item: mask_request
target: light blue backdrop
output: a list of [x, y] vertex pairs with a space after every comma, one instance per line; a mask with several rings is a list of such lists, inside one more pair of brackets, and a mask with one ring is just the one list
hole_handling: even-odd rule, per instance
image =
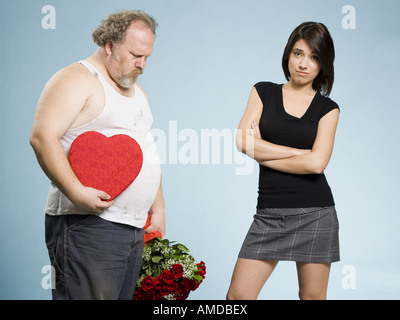
[[[60, 68], [91, 55], [96, 48], [91, 39], [91, 33], [101, 19], [118, 9], [142, 9], [155, 17], [159, 24], [158, 35], [152, 56], [140, 81], [149, 98], [155, 120], [154, 125], [164, 162], [163, 167], [163, 182], [167, 213], [167, 238], [186, 244], [197, 259], [206, 261], [207, 273], [204, 283], [190, 295], [190, 299], [225, 299], [236, 257], [255, 211], [258, 173], [258, 167], [252, 162], [245, 162], [235, 150], [231, 156], [227, 150], [233, 150], [233, 134], [243, 113], [252, 84], [262, 80], [284, 82], [281, 66], [281, 54], [291, 31], [301, 22], [311, 20], [324, 22], [330, 30], [336, 45], [336, 81], [331, 96], [342, 108], [333, 158], [326, 173], [335, 197], [340, 224], [341, 262], [332, 265], [328, 299], [400, 299], [400, 282], [398, 184], [399, 180], [398, 121], [400, 115], [398, 99], [398, 54], [400, 50], [400, 2], [396, 0], [302, 1], [236, 0], [128, 0], [57, 0], [7, 0], [0, 3], [1, 50], [0, 105], [1, 186], [0, 193], [0, 299], [51, 299], [50, 291], [42, 288], [42, 268], [49, 264], [44, 241], [43, 210], [49, 182], [41, 170], [29, 145], [29, 135], [37, 101], [45, 83]], [[260, 294], [260, 299], [297, 299], [297, 277], [294, 263], [281, 262]], [[41, 20], [47, 15], [41, 11], [45, 5], [53, 5], [56, 10], [56, 29], [43, 29]], [[211, 136], [220, 138], [221, 147], [212, 151]], [[344, 5], [351, 5], [355, 10], [355, 22], [349, 11], [341, 12]], [[247, 167], [247, 174], [239, 175], [237, 169]], [[343, 28], [354, 21], [355, 29]], [[185, 164], [188, 155], [194, 157], [189, 164]], [[212, 163], [211, 155], [222, 157]]]

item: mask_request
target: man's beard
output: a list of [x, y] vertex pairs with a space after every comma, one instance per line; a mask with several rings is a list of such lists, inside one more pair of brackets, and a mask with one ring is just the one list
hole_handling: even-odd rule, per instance
[[[136, 82], [139, 75], [143, 74], [143, 70], [139, 68], [138, 68], [125, 75], [122, 76], [117, 82], [120, 87], [126, 89], [133, 88]], [[120, 58], [116, 51], [112, 53], [114, 58], [118, 63], [120, 60]]]
[[139, 75], [143, 74], [143, 70], [141, 69], [137, 69], [125, 75], [119, 79], [118, 84], [121, 87], [127, 89], [134, 87], [135, 84]]

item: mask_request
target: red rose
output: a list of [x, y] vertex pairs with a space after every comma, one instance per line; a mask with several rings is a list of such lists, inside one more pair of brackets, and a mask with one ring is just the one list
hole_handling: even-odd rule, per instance
[[183, 277], [178, 280], [179, 288], [175, 293], [175, 296], [176, 300], [186, 300], [189, 295], [190, 291], [192, 291], [192, 286], [193, 288], [192, 282], [193, 281]]
[[165, 300], [162, 294], [157, 290], [155, 293], [154, 300]]
[[138, 288], [134, 296], [136, 301], [137, 300], [155, 300], [154, 291], [145, 291], [141, 288]]
[[145, 291], [143, 292], [144, 300], [153, 300], [155, 299], [154, 292], [155, 291]]
[[169, 270], [164, 270], [160, 275], [160, 281], [162, 284], [163, 289], [169, 291], [169, 293], [171, 293], [175, 291], [178, 285], [176, 281], [175, 283], [175, 278], [171, 271]]
[[183, 287], [178, 284], [180, 283], [178, 283], [177, 287], [173, 293], [173, 294], [177, 295], [181, 294], [184, 290], [184, 289]]
[[204, 278], [204, 277], [206, 273], [206, 267], [204, 262], [202, 260], [201, 262], [197, 264], [198, 270], [198, 272], [197, 273]]
[[142, 296], [143, 291], [142, 288], [138, 288], [134, 294], [134, 295], [135, 300], [144, 300], [143, 295]]
[[162, 287], [161, 281], [160, 280], [160, 276], [156, 276], [156, 278], [154, 278], [154, 284], [156, 289], [160, 290]]
[[180, 278], [180, 283], [184, 288], [184, 290], [192, 291], [196, 289], [197, 289], [198, 285], [199, 285], [197, 281], [195, 280], [191, 280], [186, 278], [182, 278], [181, 280]]
[[196, 290], [199, 286], [200, 284], [197, 280], [193, 279], [192, 282], [192, 291]]
[[173, 274], [176, 279], [182, 278], [183, 274], [183, 268], [181, 264], [174, 264], [171, 269], [172, 274]]
[[154, 280], [151, 276], [147, 276], [142, 280], [141, 285], [143, 290], [146, 291], [150, 291], [154, 289], [155, 287]]
[[178, 294], [176, 294], [176, 300], [186, 300], [188, 298], [190, 291], [191, 290], [183, 290]]
[[[161, 274], [154, 279], [154, 282], [156, 290], [156, 295], [157, 297], [157, 293], [162, 296], [167, 295], [170, 293], [167, 289], [164, 289], [163, 284], [161, 281]], [[157, 300], [159, 300], [158, 298]]]
[[174, 276], [170, 270], [164, 270], [160, 275], [160, 282], [163, 284], [171, 284], [173, 283], [175, 279]]

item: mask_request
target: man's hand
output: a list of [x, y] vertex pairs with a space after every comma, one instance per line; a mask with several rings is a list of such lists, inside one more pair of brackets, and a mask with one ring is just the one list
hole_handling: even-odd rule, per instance
[[95, 213], [100, 214], [106, 209], [113, 205], [113, 201], [106, 201], [111, 198], [108, 194], [102, 191], [88, 187], [83, 186], [75, 193], [69, 197], [71, 201], [75, 206], [84, 211], [91, 213]]
[[151, 233], [157, 231], [161, 232], [162, 236], [164, 236], [166, 231], [165, 216], [166, 215], [162, 214], [152, 213], [150, 217], [150, 223], [149, 227], [145, 229], [145, 233]]
[[158, 191], [156, 197], [152, 206], [150, 210], [151, 214], [150, 217], [150, 222], [149, 226], [146, 230], [145, 228], [145, 233], [151, 233], [157, 231], [161, 232], [163, 237], [165, 237], [164, 236], [166, 232], [165, 213], [165, 209], [163, 193], [162, 188], [162, 182], [160, 178], [160, 183]]

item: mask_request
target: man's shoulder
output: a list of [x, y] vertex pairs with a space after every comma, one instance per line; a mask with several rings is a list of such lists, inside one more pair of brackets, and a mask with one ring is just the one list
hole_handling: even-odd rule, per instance
[[93, 76], [82, 64], [78, 63], [74, 63], [62, 68], [62, 69], [56, 72], [52, 78], [56, 79], [57, 80], [69, 80], [84, 81], [84, 82], [92, 80]]
[[78, 91], [82, 93], [86, 92], [90, 93], [96, 85], [99, 86], [98, 82], [94, 76], [82, 64], [78, 63], [73, 63], [61, 69], [54, 74], [49, 80], [46, 86], [55, 89], [61, 89], [70, 92], [70, 90], [74, 91]]

